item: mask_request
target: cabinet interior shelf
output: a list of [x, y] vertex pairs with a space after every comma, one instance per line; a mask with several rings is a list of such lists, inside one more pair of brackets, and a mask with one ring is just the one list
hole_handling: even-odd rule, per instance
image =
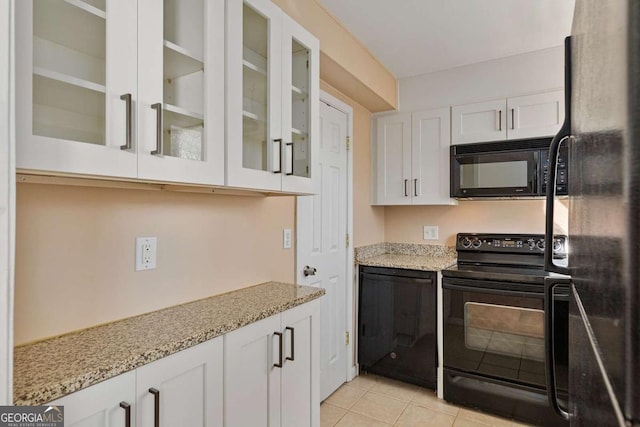
[[171, 79], [187, 75], [195, 72], [204, 70], [204, 61], [200, 56], [189, 50], [175, 44], [169, 41], [165, 40], [163, 44], [164, 46], [164, 75], [165, 79]]
[[63, 0], [68, 4], [76, 7], [86, 12], [96, 16], [103, 19], [106, 19], [106, 12], [84, 1], [80, 0]]
[[266, 58], [249, 48], [245, 46], [243, 48], [243, 67], [256, 73], [263, 76], [267, 76], [267, 63]]
[[179, 117], [178, 123], [174, 123], [186, 127], [191, 127], [201, 125], [203, 125], [204, 115], [200, 113], [195, 112], [170, 104], [164, 103], [163, 108], [166, 112], [173, 113], [173, 117]]
[[307, 133], [299, 129], [295, 128], [292, 127], [291, 130], [292, 135], [294, 138], [295, 139], [303, 139], [307, 137]]
[[75, 86], [91, 90], [102, 93], [106, 93], [106, 87], [102, 85], [85, 80], [62, 73], [39, 67], [33, 67], [33, 74], [43, 77], [62, 82]]
[[265, 118], [255, 113], [244, 110], [243, 109], [242, 115], [243, 113], [243, 118], [252, 120], [260, 122], [266, 122]]
[[306, 98], [307, 97], [307, 93], [298, 87], [293, 85], [292, 86], [292, 91], [293, 99], [301, 100]]

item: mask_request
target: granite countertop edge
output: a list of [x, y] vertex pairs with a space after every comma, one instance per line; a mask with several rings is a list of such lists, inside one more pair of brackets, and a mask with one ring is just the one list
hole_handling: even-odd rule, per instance
[[443, 245], [411, 244], [401, 243], [388, 243], [386, 242], [355, 249], [357, 250], [356, 260], [356, 265], [367, 266], [406, 269], [439, 272], [456, 264], [457, 260], [457, 254], [454, 247]]
[[[308, 286], [290, 285], [314, 291], [306, 295], [272, 306], [258, 309], [255, 313], [248, 314], [239, 319], [232, 319], [227, 323], [208, 329], [198, 331], [186, 338], [176, 341], [171, 341], [144, 352], [124, 358], [108, 366], [99, 366], [95, 369], [76, 375], [71, 375], [63, 381], [56, 381], [46, 384], [39, 384], [31, 389], [14, 396], [14, 405], [40, 405], [57, 399], [125, 373], [173, 354], [205, 342], [251, 324], [322, 297], [326, 291], [322, 288], [313, 288]], [[125, 322], [131, 319], [123, 319], [103, 325], [92, 327], [87, 330], [104, 327], [114, 323]], [[175, 307], [170, 307], [142, 315], [155, 314]], [[228, 295], [228, 293], [206, 298], [211, 299]], [[250, 288], [271, 283], [269, 282], [239, 290], [244, 291]], [[70, 334], [82, 334], [83, 330], [70, 332]], [[26, 344], [17, 347], [23, 347], [31, 344]], [[50, 340], [58, 339], [54, 337]], [[49, 341], [43, 340], [38, 342]], [[185, 305], [190, 303], [180, 304]]]

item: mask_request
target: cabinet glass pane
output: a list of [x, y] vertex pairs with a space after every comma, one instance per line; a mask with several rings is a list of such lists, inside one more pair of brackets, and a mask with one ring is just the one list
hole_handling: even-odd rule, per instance
[[163, 149], [164, 155], [193, 160], [204, 161], [203, 145], [204, 133], [204, 0], [164, 0], [163, 103]]
[[[291, 88], [292, 106], [292, 127], [291, 131], [293, 144], [291, 149], [293, 158], [292, 164], [293, 170], [286, 171], [300, 177], [309, 177], [310, 172], [309, 163], [309, 118], [310, 114], [309, 105], [309, 84], [310, 80], [309, 65], [309, 57], [310, 53], [309, 49], [293, 38], [292, 45], [292, 84]], [[287, 158], [291, 158], [291, 153], [287, 153]]]
[[246, 168], [267, 171], [269, 162], [268, 138], [267, 114], [268, 102], [268, 20], [244, 3], [243, 10], [243, 167]]
[[105, 144], [105, 109], [106, 9], [105, 0], [33, 0], [33, 134], [42, 136], [96, 144]]

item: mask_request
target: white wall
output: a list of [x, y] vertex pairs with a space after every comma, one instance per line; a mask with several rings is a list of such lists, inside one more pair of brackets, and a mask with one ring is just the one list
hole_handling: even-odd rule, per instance
[[12, 365], [13, 343], [12, 339], [13, 269], [15, 187], [13, 119], [13, 111], [11, 107], [13, 100], [13, 91], [11, 67], [13, 63], [12, 35], [13, 25], [13, 1], [1, 1], [0, 7], [0, 58], [3, 62], [0, 66], [0, 160], [0, 206], [0, 405], [12, 405]]
[[543, 91], [564, 87], [564, 46], [559, 46], [538, 51], [431, 73], [399, 80], [399, 111], [406, 112], [423, 110], [433, 108], [467, 104], [482, 101]]

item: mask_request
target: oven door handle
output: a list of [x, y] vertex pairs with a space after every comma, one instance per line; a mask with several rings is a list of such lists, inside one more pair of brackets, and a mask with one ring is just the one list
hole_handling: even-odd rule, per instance
[[535, 292], [519, 291], [502, 289], [488, 288], [477, 286], [458, 285], [446, 283], [443, 282], [443, 289], [458, 291], [491, 294], [510, 296], [524, 297], [529, 298], [543, 298], [545, 294]]
[[555, 353], [554, 325], [555, 321], [554, 316], [554, 290], [556, 286], [564, 285], [566, 286], [571, 284], [571, 279], [568, 277], [554, 278], [556, 277], [546, 277], [544, 288], [545, 292], [544, 305], [544, 332], [545, 354], [546, 378], [546, 384], [548, 400], [551, 407], [558, 416], [565, 420], [569, 420], [569, 416], [568, 412], [562, 409], [558, 403], [556, 382]]

